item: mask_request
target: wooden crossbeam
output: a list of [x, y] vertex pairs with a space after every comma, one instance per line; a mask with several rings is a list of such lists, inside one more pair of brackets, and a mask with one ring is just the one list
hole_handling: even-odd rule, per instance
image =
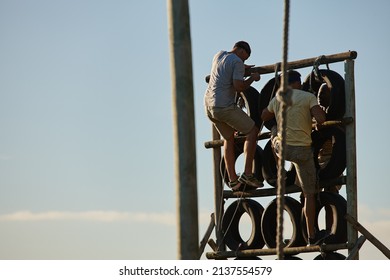
[[390, 259], [390, 250], [381, 242], [374, 236], [349, 214], [345, 214], [347, 215], [345, 217], [348, 222], [351, 223], [354, 228], [361, 233], [376, 247], [389, 259]]

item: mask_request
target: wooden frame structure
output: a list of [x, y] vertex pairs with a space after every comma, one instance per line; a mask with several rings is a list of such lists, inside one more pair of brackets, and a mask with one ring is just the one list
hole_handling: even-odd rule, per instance
[[[356, 117], [354, 67], [354, 60], [357, 56], [357, 52], [353, 51], [289, 62], [287, 69], [296, 69], [308, 67], [312, 67], [315, 63], [318, 65], [327, 64], [344, 61], [344, 70], [346, 102], [346, 108], [344, 118], [336, 123], [345, 125], [346, 131], [346, 154], [347, 160], [346, 175], [336, 179], [320, 183], [322, 187], [338, 184], [346, 185], [347, 207], [347, 214], [348, 218], [347, 231], [348, 239], [348, 243], [306, 247], [284, 248], [284, 254], [294, 254], [306, 252], [327, 251], [333, 251], [341, 249], [348, 249], [349, 259], [359, 259], [358, 250], [364, 242], [365, 238], [358, 240], [358, 230], [350, 221], [352, 220], [357, 221], [358, 212], [357, 209], [357, 176], [356, 153]], [[222, 198], [251, 197], [259, 197], [276, 195], [277, 188], [261, 189], [246, 193], [223, 190], [223, 182], [219, 169], [219, 165], [222, 158], [221, 147], [223, 143], [218, 132], [213, 126], [212, 137], [213, 140], [205, 143], [205, 148], [213, 148], [214, 176], [214, 193], [215, 211], [212, 215], [210, 225], [201, 243], [200, 256], [202, 253], [206, 242], [211, 234], [213, 228], [215, 228], [216, 234], [216, 244], [211, 238], [208, 243], [215, 251], [206, 253], [206, 257], [210, 259], [216, 259], [234, 257], [246, 257], [262, 255], [271, 255], [276, 254], [276, 249], [256, 249], [237, 251], [226, 251], [225, 249], [218, 251], [217, 248], [224, 248], [223, 239], [220, 222], [223, 214]], [[280, 64], [269, 65], [251, 68], [251, 71], [260, 73], [261, 74], [274, 73]], [[297, 186], [293, 185], [286, 187], [286, 193], [294, 193], [302, 190]], [[269, 132], [258, 134], [258, 140], [270, 138]], [[390, 252], [387, 248], [383, 246], [383, 253], [390, 258]], [[337, 124], [333, 121], [329, 121], [324, 125], [332, 125]], [[235, 141], [243, 141], [244, 137], [236, 137]]]

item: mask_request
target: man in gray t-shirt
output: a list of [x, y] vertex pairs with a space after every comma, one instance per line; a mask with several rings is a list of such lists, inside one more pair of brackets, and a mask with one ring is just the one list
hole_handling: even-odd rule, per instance
[[[249, 78], [244, 79], [245, 71], [245, 66], [244, 61], [249, 58], [251, 51], [249, 44], [243, 41], [238, 41], [233, 47], [232, 51], [221, 51], [216, 54], [213, 59], [209, 82], [204, 97], [204, 103], [207, 115], [224, 139], [224, 157], [226, 169], [229, 177], [229, 187], [234, 191], [246, 189], [254, 189], [264, 186], [253, 176], [252, 166], [257, 143], [257, 135], [259, 130], [252, 119], [242, 110], [235, 104], [236, 92], [241, 92], [249, 88], [252, 82], [261, 80], [259, 73], [252, 73]], [[244, 172], [238, 177], [235, 169], [234, 136], [236, 130], [246, 135], [245, 145], [244, 143], [245, 163]]]

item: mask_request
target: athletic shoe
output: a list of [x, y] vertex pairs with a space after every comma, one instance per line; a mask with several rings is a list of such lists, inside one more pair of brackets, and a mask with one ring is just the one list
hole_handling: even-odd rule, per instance
[[243, 186], [243, 185], [237, 178], [235, 181], [229, 182], [229, 186], [232, 190], [233, 191], [239, 191]]
[[249, 175], [246, 175], [244, 172], [238, 179], [238, 181], [242, 183], [247, 185], [248, 186], [256, 188], [260, 188], [263, 187], [263, 183], [258, 180], [253, 174]]
[[330, 235], [329, 231], [325, 230], [322, 230], [316, 233], [314, 238], [308, 238], [308, 242], [307, 246], [309, 247], [310, 246], [322, 245], [324, 242]]

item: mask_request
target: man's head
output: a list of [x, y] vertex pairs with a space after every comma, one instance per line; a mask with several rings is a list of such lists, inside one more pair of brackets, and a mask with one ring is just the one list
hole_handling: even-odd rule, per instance
[[289, 70], [287, 73], [288, 80], [288, 84], [293, 88], [300, 89], [301, 87], [301, 76], [299, 72], [295, 70]]
[[233, 52], [238, 56], [244, 61], [248, 59], [249, 58], [251, 53], [251, 49], [248, 43], [244, 41], [239, 41], [234, 44], [232, 52]]

